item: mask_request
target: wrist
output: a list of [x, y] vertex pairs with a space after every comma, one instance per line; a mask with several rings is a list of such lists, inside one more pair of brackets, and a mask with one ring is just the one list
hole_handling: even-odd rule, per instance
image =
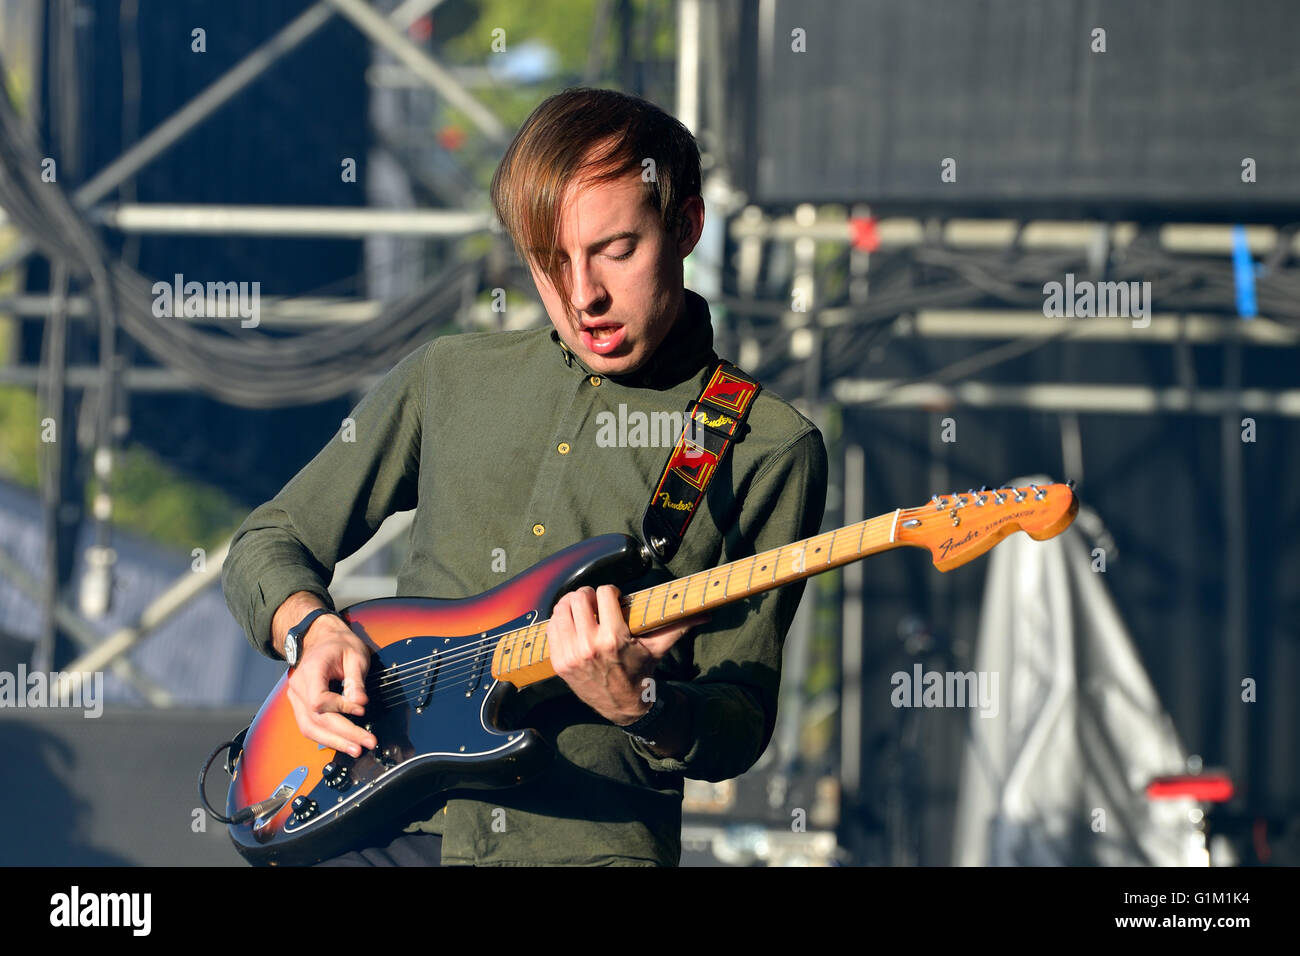
[[306, 650], [308, 636], [314, 629], [319, 635], [320, 629], [316, 626], [323, 617], [332, 616], [337, 616], [333, 610], [325, 607], [317, 607], [309, 612], [287, 632], [285, 640], [284, 657], [291, 667], [296, 666], [301, 660]]
[[310, 591], [299, 591], [293, 593], [281, 603], [273, 616], [271, 630], [271, 646], [275, 653], [282, 658], [285, 656], [285, 643], [289, 629], [296, 625], [312, 610], [327, 606], [320, 596]]
[[644, 711], [632, 721], [620, 725], [621, 729], [630, 736], [648, 745], [653, 744], [656, 733], [663, 729], [665, 722], [664, 718], [669, 708], [669, 702], [666, 696], [656, 696], [654, 700], [649, 702]]

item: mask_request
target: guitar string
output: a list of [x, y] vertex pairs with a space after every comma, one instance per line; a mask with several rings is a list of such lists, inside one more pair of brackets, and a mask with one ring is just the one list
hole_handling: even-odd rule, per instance
[[[707, 589], [708, 576], [718, 569], [714, 568], [675, 581], [653, 586], [629, 597], [622, 605], [628, 609], [630, 619], [634, 612], [642, 609], [642, 604], [647, 614], [651, 602], [656, 598], [655, 591], [673, 583], [686, 582], [685, 589], [686, 597], [683, 601], [683, 607], [687, 603], [692, 587], [702, 582], [692, 582], [692, 578], [704, 577], [703, 583]], [[469, 644], [460, 646], [455, 651], [441, 657], [441, 663], [452, 662], [475, 655], [488, 644], [500, 642], [513, 635], [517, 635], [527, 631], [529, 627], [537, 627], [548, 622], [543, 621], [507, 632], [483, 638]], [[389, 673], [394, 665], [390, 665], [383, 673], [395, 680], [401, 678], [404, 672], [423, 665], [430, 664], [439, 659], [439, 655], [433, 654], [397, 665], [396, 672]], [[747, 558], [739, 559], [731, 564], [732, 570], [728, 575], [728, 581], [738, 565], [751, 560], [755, 562], [764, 555], [760, 554]], [[835, 531], [805, 539], [810, 544], [819, 538], [832, 537], [842, 528]], [[691, 613], [710, 609], [717, 606], [701, 603]], [[892, 514], [871, 519], [860, 524], [867, 525], [872, 521], [880, 521], [886, 518], [892, 518]], [[779, 552], [790, 546], [784, 546], [769, 552], [777, 556], [775, 563], [779, 564]], [[738, 599], [734, 597], [718, 603], [725, 604]], [[829, 554], [827, 561], [828, 565], [834, 558], [833, 554]], [[656, 620], [656, 625], [663, 621], [662, 617]], [[908, 513], [918, 509], [908, 509]], [[761, 592], [751, 592], [748, 596]], [[864, 531], [870, 529], [864, 527]], [[644, 594], [644, 600], [641, 599]]]
[[[452, 651], [442, 655], [434, 654], [404, 662], [400, 665], [391, 665], [380, 673], [397, 678], [405, 671], [415, 667], [436, 662], [441, 664], [452, 663], [475, 655], [489, 644], [494, 646], [513, 636], [522, 635], [531, 628], [540, 628], [548, 621], [541, 621], [524, 627], [483, 638], [458, 646]], [[664, 585], [659, 585], [637, 594], [645, 594], [646, 598], [640, 602], [634, 594], [623, 606], [627, 609], [629, 619], [644, 605], [647, 609], [656, 596], [651, 593]], [[690, 612], [686, 612], [686, 616], [717, 606], [702, 602]], [[684, 589], [689, 597], [691, 586], [689, 585]], [[659, 625], [664, 619], [660, 618], [655, 621], [655, 626]], [[390, 669], [395, 666], [399, 669], [390, 675]], [[729, 603], [740, 598], [734, 597], [728, 601], [718, 603]], [[540, 631], [539, 636], [546, 632]], [[670, 584], [675, 582], [664, 582]]]
[[[626, 600], [620, 603], [628, 609], [628, 618], [632, 617], [639, 610], [646, 611], [642, 619], [649, 618], [649, 607], [659, 596], [653, 592], [658, 592], [661, 587], [665, 592], [669, 591], [666, 585], [680, 583], [685, 580], [685, 590], [686, 597], [682, 604], [683, 607], [690, 599], [690, 593], [695, 586], [702, 583], [707, 586], [707, 576], [719, 568], [710, 568], [710, 570], [698, 572], [694, 575], [690, 575], [675, 581], [666, 581], [662, 584], [658, 584], [632, 595]], [[501, 641], [513, 635], [520, 635], [526, 631], [530, 627], [539, 627], [548, 622], [537, 622], [527, 626], [504, 632], [499, 635], [491, 635], [478, 640], [476, 644], [468, 645], [471, 650], [467, 653], [474, 653], [473, 646], [486, 644], [492, 641]], [[707, 610], [716, 605], [708, 605], [706, 601], [705, 604], [699, 604], [691, 611], [682, 610], [681, 613], [688, 614], [692, 614], [697, 613], [702, 610]], [[414, 665], [430, 661], [438, 655], [436, 654], [430, 654], [430, 656], [423, 658], [417, 658], [413, 661], [406, 662], [403, 666]], [[732, 570], [728, 575], [728, 579], [734, 574], [740, 564], [751, 561], [751, 558], [741, 558], [732, 563]], [[837, 532], [827, 532], [827, 535], [823, 535], [807, 538], [807, 541], [812, 542], [816, 540], [816, 537], [822, 537], [833, 536]], [[719, 604], [728, 604], [732, 601], [741, 600], [736, 595]], [[655, 627], [665, 619], [663, 614], [655, 620]], [[754, 564], [763, 556], [763, 554], [753, 555]], [[443, 656], [443, 661], [447, 661], [447, 659], [455, 659], [455, 654], [451, 654], [451, 657]], [[827, 563], [833, 561], [833, 555], [829, 555], [827, 559]], [[705, 578], [705, 581], [693, 581], [694, 578]], [[780, 548], [771, 552], [775, 555], [776, 551], [784, 550]], [[747, 597], [754, 593], [763, 593], [761, 592], [752, 592], [745, 597]], [[855, 527], [855, 525], [846, 525], [846, 527]], [[789, 544], [783, 547], [788, 548]], [[459, 651], [465, 648], [458, 648]], [[775, 587], [780, 587], [780, 585], [775, 585]], [[773, 580], [775, 584], [775, 575]]]
[[[425, 695], [422, 685], [432, 681], [435, 687], [429, 694], [436, 693], [437, 689], [464, 686], [482, 679], [481, 675], [471, 676], [485, 665], [487, 645], [493, 639], [484, 638], [469, 645], [469, 649], [459, 648], [459, 653], [441, 656], [434, 655], [398, 665], [392, 665], [376, 673], [382, 678], [374, 685], [383, 703]], [[496, 639], [498, 644], [508, 636], [522, 633], [545, 622], [502, 634]], [[661, 585], [637, 594], [646, 594], [646, 607], [655, 597], [654, 593]], [[732, 568], [727, 576], [728, 581], [746, 558], [732, 563]], [[633, 595], [625, 605], [633, 612], [637, 606], [637, 596]], [[834, 560], [833, 547], [828, 550], [827, 564]], [[711, 569], [703, 582], [707, 590], [708, 576], [715, 569]], [[832, 543], [837, 530], [830, 533]], [[689, 598], [690, 583], [685, 590]], [[441, 674], [450, 664], [454, 667]]]
[[[494, 636], [482, 638], [465, 647], [458, 648], [456, 654], [443, 656], [431, 655], [421, 660], [390, 666], [373, 674], [381, 678], [375, 685], [382, 704], [389, 706], [400, 700], [410, 700], [425, 697], [432, 699], [436, 694], [472, 684], [482, 684], [483, 671], [496, 651], [495, 645], [512, 635], [520, 634], [548, 622], [543, 621]], [[643, 623], [656, 590], [666, 585], [656, 585], [620, 602], [631, 614], [636, 610], [639, 598], [644, 595]], [[827, 560], [828, 566], [834, 559], [834, 537], [842, 528], [831, 532]], [[877, 518], [863, 522], [863, 534], [857, 549], [861, 558], [862, 544], [869, 523]], [[746, 558], [732, 563], [727, 577], [728, 583], [736, 569]], [[692, 575], [683, 579], [688, 598], [692, 579], [699, 575]], [[704, 571], [704, 587], [707, 594], [708, 576], [718, 569]], [[911, 517], [927, 508], [901, 510]], [[668, 597], [666, 593], [659, 620], [663, 620]], [[775, 550], [777, 564], [779, 569], [779, 556], [784, 547]], [[421, 685], [430, 681], [434, 684], [426, 691]], [[450, 664], [455, 668], [443, 673], [439, 672]], [[487, 654], [489, 644], [494, 644], [491, 655]], [[826, 535], [806, 539], [809, 543]], [[751, 563], [750, 578], [752, 583], [753, 565]], [[417, 673], [422, 662], [423, 673]], [[706, 609], [707, 605], [701, 605], [698, 610]], [[683, 598], [683, 612], [687, 601]]]

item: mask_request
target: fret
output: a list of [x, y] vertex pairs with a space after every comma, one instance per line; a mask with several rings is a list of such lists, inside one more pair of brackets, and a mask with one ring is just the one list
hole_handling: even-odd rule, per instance
[[723, 595], [724, 599], [729, 597], [731, 579], [735, 569], [735, 562], [731, 562], [726, 566], [729, 568], [726, 580], [723, 585]]
[[542, 660], [548, 659], [549, 653], [548, 645], [549, 635], [549, 631], [544, 621], [542, 625], [542, 639], [541, 643], [542, 651]]
[[512, 656], [514, 648], [511, 634], [508, 633], [501, 638], [502, 658], [502, 669], [503, 673], [510, 673], [513, 669]]
[[832, 561], [834, 557], [833, 552], [835, 536], [838, 532], [838, 530], [832, 531], [828, 549], [828, 553], [826, 563], [829, 565]]
[[687, 596], [687, 586], [690, 578], [676, 582], [677, 586], [680, 588], [681, 596], [681, 601], [678, 609], [683, 616], [687, 613], [685, 608]]
[[649, 609], [653, 595], [653, 587], [645, 594], [641, 625], [642, 630], [648, 629], [648, 617]]
[[[684, 603], [689, 596], [692, 588], [699, 583], [699, 578], [703, 577], [707, 580], [708, 571], [692, 574], [686, 580], [686, 597], [684, 597]], [[701, 592], [701, 596], [697, 599], [692, 600], [692, 611], [698, 611], [704, 607], [705, 599], [703, 592]]]
[[[722, 601], [725, 601], [726, 595], [726, 585], [725, 581], [720, 574], [719, 578], [710, 582], [711, 592], [712, 595]], [[724, 570], [721, 568], [716, 568], [715, 571], [719, 571]], [[720, 593], [718, 589], [720, 585], [722, 589]]]
[[738, 571], [743, 567], [748, 567], [745, 576], [745, 581], [743, 585], [738, 585], [738, 592], [742, 595], [748, 595], [752, 576], [753, 561], [752, 557], [746, 557], [738, 560], [734, 562], [734, 566]]
[[666, 608], [669, 596], [673, 588], [673, 581], [663, 583], [663, 598], [659, 620], [663, 621], [667, 619], [667, 613]]
[[868, 521], [864, 521], [862, 524], [862, 530], [857, 551], [859, 556], [862, 554], [864, 541], [868, 523]]

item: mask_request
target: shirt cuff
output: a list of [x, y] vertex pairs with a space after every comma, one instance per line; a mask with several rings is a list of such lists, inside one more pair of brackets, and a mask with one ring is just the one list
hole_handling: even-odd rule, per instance
[[693, 779], [719, 780], [737, 776], [752, 764], [751, 754], [762, 735], [763, 715], [736, 708], [736, 697], [748, 698], [730, 685], [703, 685], [687, 682], [670, 681], [669, 685], [680, 692], [679, 705], [688, 709], [689, 750], [679, 757], [660, 756], [643, 743], [628, 735], [632, 748], [654, 771], [682, 774]]
[[270, 579], [264, 579], [258, 582], [259, 605], [253, 609], [251, 636], [255, 635], [257, 642], [253, 646], [264, 655], [275, 660], [282, 660], [275, 651], [272, 642], [272, 622], [277, 609], [292, 595], [299, 592], [308, 592], [318, 597], [326, 607], [332, 611], [337, 610], [327, 588], [322, 587], [318, 579], [313, 576], [278, 573]]

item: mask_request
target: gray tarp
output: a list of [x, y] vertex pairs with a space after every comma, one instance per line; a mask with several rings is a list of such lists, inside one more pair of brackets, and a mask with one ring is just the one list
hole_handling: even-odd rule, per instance
[[1197, 805], [1189, 800], [1150, 803], [1143, 792], [1150, 777], [1185, 771], [1186, 755], [1146, 673], [1105, 586], [1107, 573], [1091, 570], [1095, 559], [1077, 526], [1054, 539], [1039, 543], [1017, 532], [991, 551], [975, 664], [977, 671], [995, 672], [1001, 697], [994, 717], [972, 710], [959, 791], [953, 858], [956, 865], [1187, 865], [1195, 860], [1187, 814]]

